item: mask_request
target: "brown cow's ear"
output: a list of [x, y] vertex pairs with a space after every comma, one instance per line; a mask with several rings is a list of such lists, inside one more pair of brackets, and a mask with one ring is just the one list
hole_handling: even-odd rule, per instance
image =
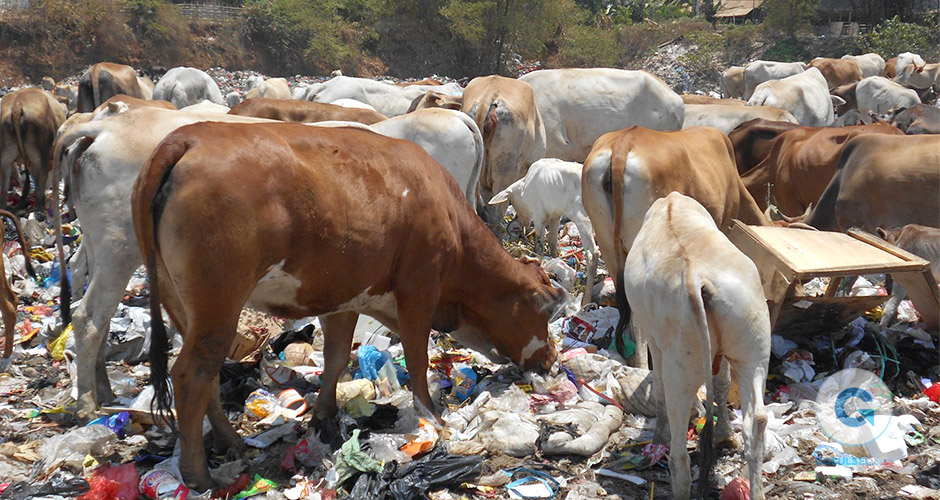
[[882, 239], [887, 240], [887, 233], [883, 228], [879, 227], [876, 230], [877, 235]]
[[540, 265], [541, 263], [539, 259], [530, 257], [526, 255], [523, 255], [518, 259], [520, 263], [527, 264], [532, 264], [532, 263]]
[[561, 288], [550, 286], [544, 286], [534, 293], [532, 298], [533, 302], [540, 314], [547, 314], [554, 318], [559, 311], [570, 301], [570, 294], [565, 290]]

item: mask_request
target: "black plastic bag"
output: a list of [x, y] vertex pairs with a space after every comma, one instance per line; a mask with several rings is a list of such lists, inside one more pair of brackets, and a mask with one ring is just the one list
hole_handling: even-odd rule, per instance
[[482, 469], [483, 456], [466, 456], [449, 455], [439, 448], [418, 460], [402, 465], [395, 474], [396, 479], [389, 484], [389, 491], [393, 500], [413, 500], [426, 498], [427, 492], [435, 488], [458, 485], [478, 477]]
[[88, 492], [90, 488], [89, 484], [84, 478], [74, 476], [68, 477], [63, 474], [56, 474], [50, 480], [45, 483], [32, 485], [25, 481], [13, 483], [0, 495], [0, 499], [7, 500], [28, 500], [38, 496], [49, 496], [56, 495], [68, 497], [76, 497]]

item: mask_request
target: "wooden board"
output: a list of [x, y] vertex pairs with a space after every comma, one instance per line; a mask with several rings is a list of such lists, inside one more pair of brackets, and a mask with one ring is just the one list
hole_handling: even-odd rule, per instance
[[[756, 264], [770, 311], [774, 331], [793, 329], [808, 334], [817, 331], [837, 329], [864, 311], [875, 307], [888, 298], [856, 297], [833, 297], [835, 284], [825, 297], [794, 297], [795, 283], [818, 277], [830, 277], [836, 283], [841, 277], [874, 274], [890, 274], [908, 290], [908, 295], [929, 327], [936, 329], [940, 321], [940, 293], [930, 271], [929, 262], [863, 231], [849, 231], [848, 234], [776, 227], [748, 226], [736, 220], [729, 234], [730, 240]], [[809, 308], [802, 309], [794, 307], [800, 300], [811, 300], [813, 305]]]
[[843, 233], [815, 231], [777, 227], [767, 227], [749, 226], [745, 228], [784, 265], [798, 275], [828, 276], [845, 273], [870, 274], [904, 271], [918, 271], [923, 269], [923, 260], [918, 258], [904, 258], [900, 255], [887, 252], [867, 242]]

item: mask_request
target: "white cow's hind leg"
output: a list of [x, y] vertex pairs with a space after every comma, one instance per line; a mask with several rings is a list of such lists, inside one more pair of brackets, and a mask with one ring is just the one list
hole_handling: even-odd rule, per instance
[[111, 320], [124, 293], [124, 288], [138, 264], [137, 255], [126, 252], [116, 252], [111, 255], [100, 255], [101, 259], [91, 265], [91, 279], [87, 292], [81, 303], [74, 312], [72, 321], [76, 340], [77, 356], [78, 416], [81, 421], [94, 417], [97, 404], [112, 401], [114, 397], [106, 371], [106, 350]]
[[764, 435], [767, 422], [767, 418], [763, 402], [763, 397], [767, 372], [766, 357], [762, 363], [754, 363], [742, 366], [736, 365], [734, 370], [740, 390], [743, 419], [743, 431], [745, 459], [748, 467], [748, 478], [750, 482], [751, 500], [763, 500], [764, 496], [761, 484], [763, 459], [764, 455]]
[[663, 372], [665, 392], [665, 404], [667, 413], [670, 435], [669, 466], [670, 471], [673, 497], [679, 500], [686, 500], [690, 498], [691, 476], [689, 452], [686, 447], [686, 432], [688, 427], [690, 402], [695, 400], [702, 376], [696, 362], [680, 356], [672, 356], [667, 351], [662, 357], [665, 366], [677, 368]]

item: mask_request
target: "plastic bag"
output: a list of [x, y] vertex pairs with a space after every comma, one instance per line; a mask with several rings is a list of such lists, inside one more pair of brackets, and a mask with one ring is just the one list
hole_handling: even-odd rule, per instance
[[40, 453], [44, 458], [44, 472], [50, 472], [60, 465], [73, 468], [79, 469], [86, 455], [104, 456], [109, 454], [109, 449], [118, 439], [112, 430], [105, 426], [98, 424], [77, 428], [67, 433], [47, 438], [40, 448]]
[[77, 500], [136, 500], [140, 497], [139, 486], [140, 477], [134, 464], [130, 463], [113, 467], [105, 466], [96, 470], [89, 482], [90, 491]]
[[429, 422], [423, 418], [419, 418], [419, 427], [417, 436], [411, 441], [401, 447], [401, 451], [413, 458], [418, 455], [432, 449], [439, 439], [439, 434], [436, 428]]
[[412, 500], [426, 498], [426, 492], [444, 486], [455, 485], [472, 480], [480, 474], [482, 467], [483, 456], [471, 456], [465, 457], [448, 455], [441, 450], [437, 450], [416, 461], [401, 466], [395, 474], [396, 480], [392, 481], [389, 489], [392, 497], [396, 500]]

